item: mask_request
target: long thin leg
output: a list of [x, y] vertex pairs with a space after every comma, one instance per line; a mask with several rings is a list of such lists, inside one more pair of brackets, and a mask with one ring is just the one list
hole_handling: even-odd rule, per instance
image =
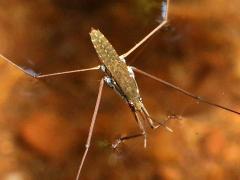
[[[112, 146], [115, 150], [122, 142], [129, 140], [137, 138], [145, 135], [147, 133], [142, 132], [137, 134], [131, 135], [129, 135], [121, 137], [120, 138], [116, 140], [116, 142], [112, 144]], [[151, 125], [152, 129], [156, 129], [161, 126], [162, 126], [166, 129], [171, 132], [173, 132], [173, 130], [166, 126], [165, 123], [159, 122], [153, 119], [149, 116], [145, 117], [142, 117], [147, 119], [150, 120], [151, 118], [152, 126]], [[170, 119], [171, 118], [173, 117], [169, 116], [166, 121]], [[157, 124], [159, 125], [156, 125], [152, 122], [154, 121]], [[138, 120], [137, 121], [138, 123]]]
[[161, 83], [178, 91], [184, 94], [185, 94], [185, 95], [197, 100], [198, 101], [215, 107], [226, 110], [227, 111], [240, 115], [240, 112], [232, 109], [225, 106], [214, 103], [204, 99], [202, 97], [198, 96], [195, 95], [170, 83], [154, 76], [139, 69], [135, 67], [132, 67], [131, 65], [131, 67], [133, 70], [134, 71], [141, 74], [146, 76]]
[[124, 141], [128, 140], [142, 136], [144, 136], [144, 146], [146, 149], [147, 143], [147, 134], [140, 118], [137, 113], [138, 112], [134, 112], [134, 116], [136, 120], [138, 125], [142, 132], [134, 135], [126, 136], [120, 138], [116, 140], [116, 142], [112, 144], [112, 146], [114, 149], [118, 147], [116, 146], [120, 146], [118, 145], [120, 144]]
[[60, 72], [48, 74], [44, 74], [42, 75], [35, 72], [31, 69], [29, 69], [21, 67], [14, 63], [12, 61], [0, 54], [0, 58], [2, 59], [16, 68], [20, 70], [26, 74], [30, 76], [38, 79], [43, 78], [49, 77], [52, 76], [57, 76], [67, 74], [71, 74], [75, 73], [88, 71], [95, 70], [99, 70], [100, 68], [100, 66], [92, 67], [93, 68], [82, 69], [67, 71]]
[[140, 128], [144, 137], [144, 148], [146, 148], [147, 144], [147, 135], [143, 124], [136, 111], [135, 113], [135, 117], [137, 120]]
[[90, 125], [88, 137], [85, 145], [85, 150], [82, 158], [81, 163], [79, 167], [78, 172], [76, 178], [76, 180], [78, 180], [80, 176], [81, 171], [86, 157], [88, 152], [88, 150], [90, 146], [92, 135], [96, 119], [100, 103], [101, 99], [102, 93], [104, 82], [103, 78], [100, 83], [98, 94], [95, 107], [91, 122], [91, 125]]
[[39, 75], [35, 76], [35, 78], [44, 78], [52, 76], [55, 76], [67, 74], [71, 74], [81, 72], [89, 71], [94, 70], [98, 70], [100, 69], [100, 65], [98, 66], [96, 66], [91, 68], [81, 69], [68, 71], [53, 73], [49, 74]]
[[148, 112], [144, 106], [143, 105], [142, 109], [146, 118], [146, 120], [147, 118], [151, 128], [154, 129], [158, 128], [160, 125], [155, 125], [151, 118], [149, 118], [150, 116]]
[[140, 137], [144, 135], [143, 133], [139, 133], [137, 134], [124, 136], [117, 139], [115, 143], [112, 144], [112, 148], [116, 149], [121, 143], [127, 140], [134, 139], [138, 137]]
[[127, 52], [121, 55], [120, 57], [122, 58], [126, 58], [128, 56], [140, 46], [153, 35], [167, 23], [168, 19], [168, 10], [169, 0], [163, 0], [162, 9], [162, 16], [161, 18], [162, 22], [154, 29], [140, 41], [132, 48]]
[[[158, 122], [151, 117], [150, 116], [148, 112], [144, 106], [143, 105], [142, 111], [143, 109], [143, 116], [145, 116], [145, 117], [148, 121], [150, 125], [150, 126], [152, 129], [156, 129], [160, 127], [161, 126], [163, 127], [170, 132], [173, 132], [173, 130], [167, 126], [166, 127], [165, 123]], [[157, 124], [153, 123], [156, 122], [157, 122]]]

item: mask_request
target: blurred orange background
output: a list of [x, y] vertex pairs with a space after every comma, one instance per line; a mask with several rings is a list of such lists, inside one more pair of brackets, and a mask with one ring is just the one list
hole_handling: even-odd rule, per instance
[[[146, 107], [155, 119], [164, 120], [169, 115], [174, 114], [182, 118], [170, 120], [168, 124], [175, 132], [170, 133], [161, 128], [154, 131], [149, 130], [148, 147], [144, 150], [142, 137], [123, 143], [116, 152], [111, 147], [111, 143], [122, 135], [138, 132], [138, 128], [128, 106], [110, 89], [105, 86], [94, 132], [92, 144], [82, 172], [82, 179], [214, 179], [240, 179], [240, 116], [199, 103], [138, 74], [136, 78]], [[0, 60], [0, 179], [61, 179], [74, 179], [81, 159], [97, 95], [99, 83], [102, 76], [101, 72], [89, 72], [49, 78], [41, 81], [31, 78], [5, 62]], [[91, 27], [98, 28], [109, 40], [120, 55], [129, 49], [155, 27], [160, 15], [161, 1], [153, 0], [111, 1], [43, 0], [28, 1], [22, 0], [0, 1], [0, 53], [7, 57], [17, 64], [43, 74], [91, 67], [99, 64], [97, 56], [89, 37]], [[162, 30], [127, 59], [128, 63], [215, 102], [240, 110], [240, 22], [239, 1], [213, 0], [192, 1], [180, 0], [171, 0], [169, 10], [169, 25]]]

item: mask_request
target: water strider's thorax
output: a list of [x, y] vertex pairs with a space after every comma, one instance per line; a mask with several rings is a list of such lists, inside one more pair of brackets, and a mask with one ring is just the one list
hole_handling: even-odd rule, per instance
[[98, 55], [101, 63], [101, 69], [106, 75], [104, 78], [104, 80], [108, 86], [114, 89], [119, 95], [125, 99], [134, 111], [140, 111], [143, 106], [141, 98], [137, 84], [134, 76], [134, 72], [132, 71], [131, 67], [127, 66], [125, 61], [124, 59], [119, 57], [119, 56], [113, 47], [103, 34], [98, 30], [92, 29], [90, 33], [91, 40]]

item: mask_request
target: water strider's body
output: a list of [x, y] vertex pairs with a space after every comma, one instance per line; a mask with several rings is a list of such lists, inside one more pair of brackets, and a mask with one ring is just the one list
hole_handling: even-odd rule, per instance
[[119, 56], [113, 47], [103, 34], [98, 30], [92, 29], [90, 33], [91, 40], [98, 55], [102, 65], [101, 66], [101, 70], [107, 75], [104, 79], [107, 84], [114, 89], [117, 93], [123, 97], [134, 111], [140, 111], [143, 107], [140, 94], [139, 95], [139, 90], [135, 79], [133, 69], [132, 71], [131, 67], [127, 66], [125, 61], [124, 58]]

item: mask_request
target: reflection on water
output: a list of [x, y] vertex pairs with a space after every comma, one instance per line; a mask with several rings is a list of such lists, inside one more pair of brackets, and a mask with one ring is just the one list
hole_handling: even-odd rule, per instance
[[[213, 178], [239, 179], [240, 159], [238, 155], [240, 148], [238, 139], [239, 135], [240, 120], [238, 116], [200, 104], [146, 78], [136, 75], [140, 90], [147, 108], [155, 119], [163, 119], [172, 114], [181, 115], [183, 119], [170, 121], [169, 125], [175, 133], [168, 133], [163, 128], [149, 134], [149, 147], [144, 150], [141, 137], [125, 144], [116, 153], [108, 146], [115, 138], [138, 130], [133, 117], [126, 104], [108, 88], [104, 88], [103, 97], [94, 133], [92, 146], [83, 171], [83, 179], [178, 179]], [[54, 77], [39, 81], [27, 76], [0, 60], [0, 92], [0, 179], [11, 177], [26, 179], [71, 179], [75, 177], [83, 150], [97, 94], [98, 85], [102, 75], [97, 72], [88, 72], [60, 77]], [[0, 53], [4, 54], [25, 69], [31, 75], [36, 75], [35, 71], [43, 74], [91, 67], [97, 65], [99, 61], [90, 41], [89, 34], [91, 27], [99, 28], [115, 47], [119, 54], [124, 53], [146, 34], [156, 26], [156, 20], [160, 13], [161, 6], [153, 0], [123, 2], [107, 1], [101, 4], [97, 1], [46, 1], [21, 2], [17, 1], [0, 2], [0, 39], [7, 44], [0, 44]], [[239, 1], [233, 1], [230, 6], [226, 1], [211, 0], [198, 2], [182, 1], [170, 2], [170, 26], [161, 31], [150, 40], [145, 47], [141, 47], [135, 54], [128, 57], [127, 61], [131, 61], [137, 55], [134, 65], [184, 88], [220, 103], [225, 104], [235, 109], [239, 109], [239, 47]], [[32, 59], [32, 65], [25, 59]]]
[[30, 75], [30, 76], [35, 77], [39, 75], [41, 75], [37, 73], [33, 70], [25, 67], [22, 69], [24, 69], [24, 73], [25, 72]]

